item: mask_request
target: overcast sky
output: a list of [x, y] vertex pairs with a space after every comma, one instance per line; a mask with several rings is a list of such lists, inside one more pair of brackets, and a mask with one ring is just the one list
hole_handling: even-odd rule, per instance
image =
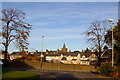
[[[90, 25], [90, 24], [96, 20], [103, 20], [111, 18], [117, 21], [118, 15], [118, 3], [116, 2], [53, 2], [55, 3], [49, 2], [8, 2], [3, 2], [2, 4], [2, 8], [10, 8], [17, 9], [21, 10], [26, 13], [26, 22], [28, 22], [32, 24], [33, 29], [30, 36], [29, 41], [30, 45], [29, 46], [29, 51], [34, 51], [36, 50], [41, 51], [41, 43], [42, 35], [44, 35], [44, 50], [48, 49], [50, 50], [54, 50], [59, 49], [64, 45], [62, 44], [66, 43], [67, 48], [71, 50], [80, 50], [80, 51], [88, 47], [89, 47], [89, 43], [87, 43], [86, 37], [83, 35], [80, 34], [82, 33], [87, 30], [87, 29]], [[16, 50], [16, 49], [11, 47], [9, 50], [11, 52]]]

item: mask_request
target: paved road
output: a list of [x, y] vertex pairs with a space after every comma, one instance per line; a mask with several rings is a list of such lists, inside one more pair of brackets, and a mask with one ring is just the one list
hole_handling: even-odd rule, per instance
[[31, 72], [36, 73], [39, 75], [39, 79], [36, 80], [120, 80], [120, 79], [109, 78], [103, 77], [105, 78], [101, 77], [100, 77], [91, 73], [92, 72], [81, 72], [77, 71], [79, 72], [73, 71], [63, 71], [49, 70], [42, 70], [32, 69], [18, 68], [7, 68], [5, 69], [18, 70], [27, 71]]
[[39, 79], [42, 80], [120, 80], [118, 79], [109, 78], [107, 77], [108, 78], [103, 78], [95, 75], [90, 72], [79, 72], [65, 71], [43, 71], [37, 70], [39, 71], [31, 71], [37, 73], [39, 75]]

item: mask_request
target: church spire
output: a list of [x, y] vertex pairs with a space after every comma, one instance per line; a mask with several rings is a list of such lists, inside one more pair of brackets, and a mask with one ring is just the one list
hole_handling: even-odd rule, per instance
[[63, 49], [62, 47], [61, 52], [67, 52], [67, 49], [65, 44], [64, 42]]
[[63, 48], [66, 48], [66, 46], [64, 42]]

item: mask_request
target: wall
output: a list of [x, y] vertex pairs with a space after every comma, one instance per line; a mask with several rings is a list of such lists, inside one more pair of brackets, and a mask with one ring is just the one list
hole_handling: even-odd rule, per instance
[[87, 72], [89, 71], [93, 71], [96, 69], [93, 67], [96, 67], [91, 65], [87, 65], [73, 64], [69, 64], [55, 63], [49, 63], [41, 62], [43, 63], [37, 62], [32, 62], [34, 61], [31, 62], [25, 61], [25, 63], [33, 68], [37, 69], [41, 69], [52, 70], [59, 70], [72, 71], [83, 71]]

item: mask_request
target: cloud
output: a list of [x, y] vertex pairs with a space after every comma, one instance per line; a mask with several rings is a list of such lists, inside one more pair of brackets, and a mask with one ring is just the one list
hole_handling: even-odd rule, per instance
[[[49, 9], [46, 7], [41, 8], [38, 10], [39, 9], [34, 9], [36, 10], [30, 13], [32, 14], [28, 15], [30, 19], [30, 20], [34, 21], [35, 26], [44, 26], [60, 24], [70, 24], [72, 22], [78, 24], [81, 22], [86, 21], [86, 22], [89, 21], [94, 22], [90, 20], [102, 19], [105, 19], [111, 17], [111, 15], [115, 15], [115, 13], [117, 17], [117, 5], [116, 7], [112, 6], [111, 7], [110, 9], [109, 6], [104, 6], [99, 5], [97, 6], [96, 4], [96, 7], [92, 6], [94, 7], [89, 6], [91, 7], [87, 6], [89, 7], [80, 6], [76, 5], [79, 7], [73, 7], [75, 6], [71, 7], [69, 4], [67, 7], [65, 5], [60, 7], [55, 8], [51, 8]], [[105, 8], [103, 7], [106, 7], [106, 11], [105, 12]], [[93, 5], [95, 5], [94, 2]], [[88, 4], [91, 5], [93, 4]], [[115, 11], [112, 11], [113, 10]]]
[[65, 35], [62, 35], [50, 37], [46, 38], [46, 40], [61, 40], [70, 39], [68, 40], [75, 39], [83, 39], [84, 37], [80, 35], [82, 34], [75, 34], [67, 35], [69, 34]]
[[41, 39], [42, 37], [40, 36], [44, 35], [46, 40], [57, 40], [72, 39], [81, 39], [85, 38], [83, 34], [82, 36], [81, 33], [85, 31], [87, 29], [83, 28], [82, 29], [79, 27], [71, 27], [73, 28], [69, 27], [71, 28], [62, 28], [52, 29], [40, 28], [34, 29], [31, 33], [31, 38], [30, 36], [29, 41], [41, 41]]

